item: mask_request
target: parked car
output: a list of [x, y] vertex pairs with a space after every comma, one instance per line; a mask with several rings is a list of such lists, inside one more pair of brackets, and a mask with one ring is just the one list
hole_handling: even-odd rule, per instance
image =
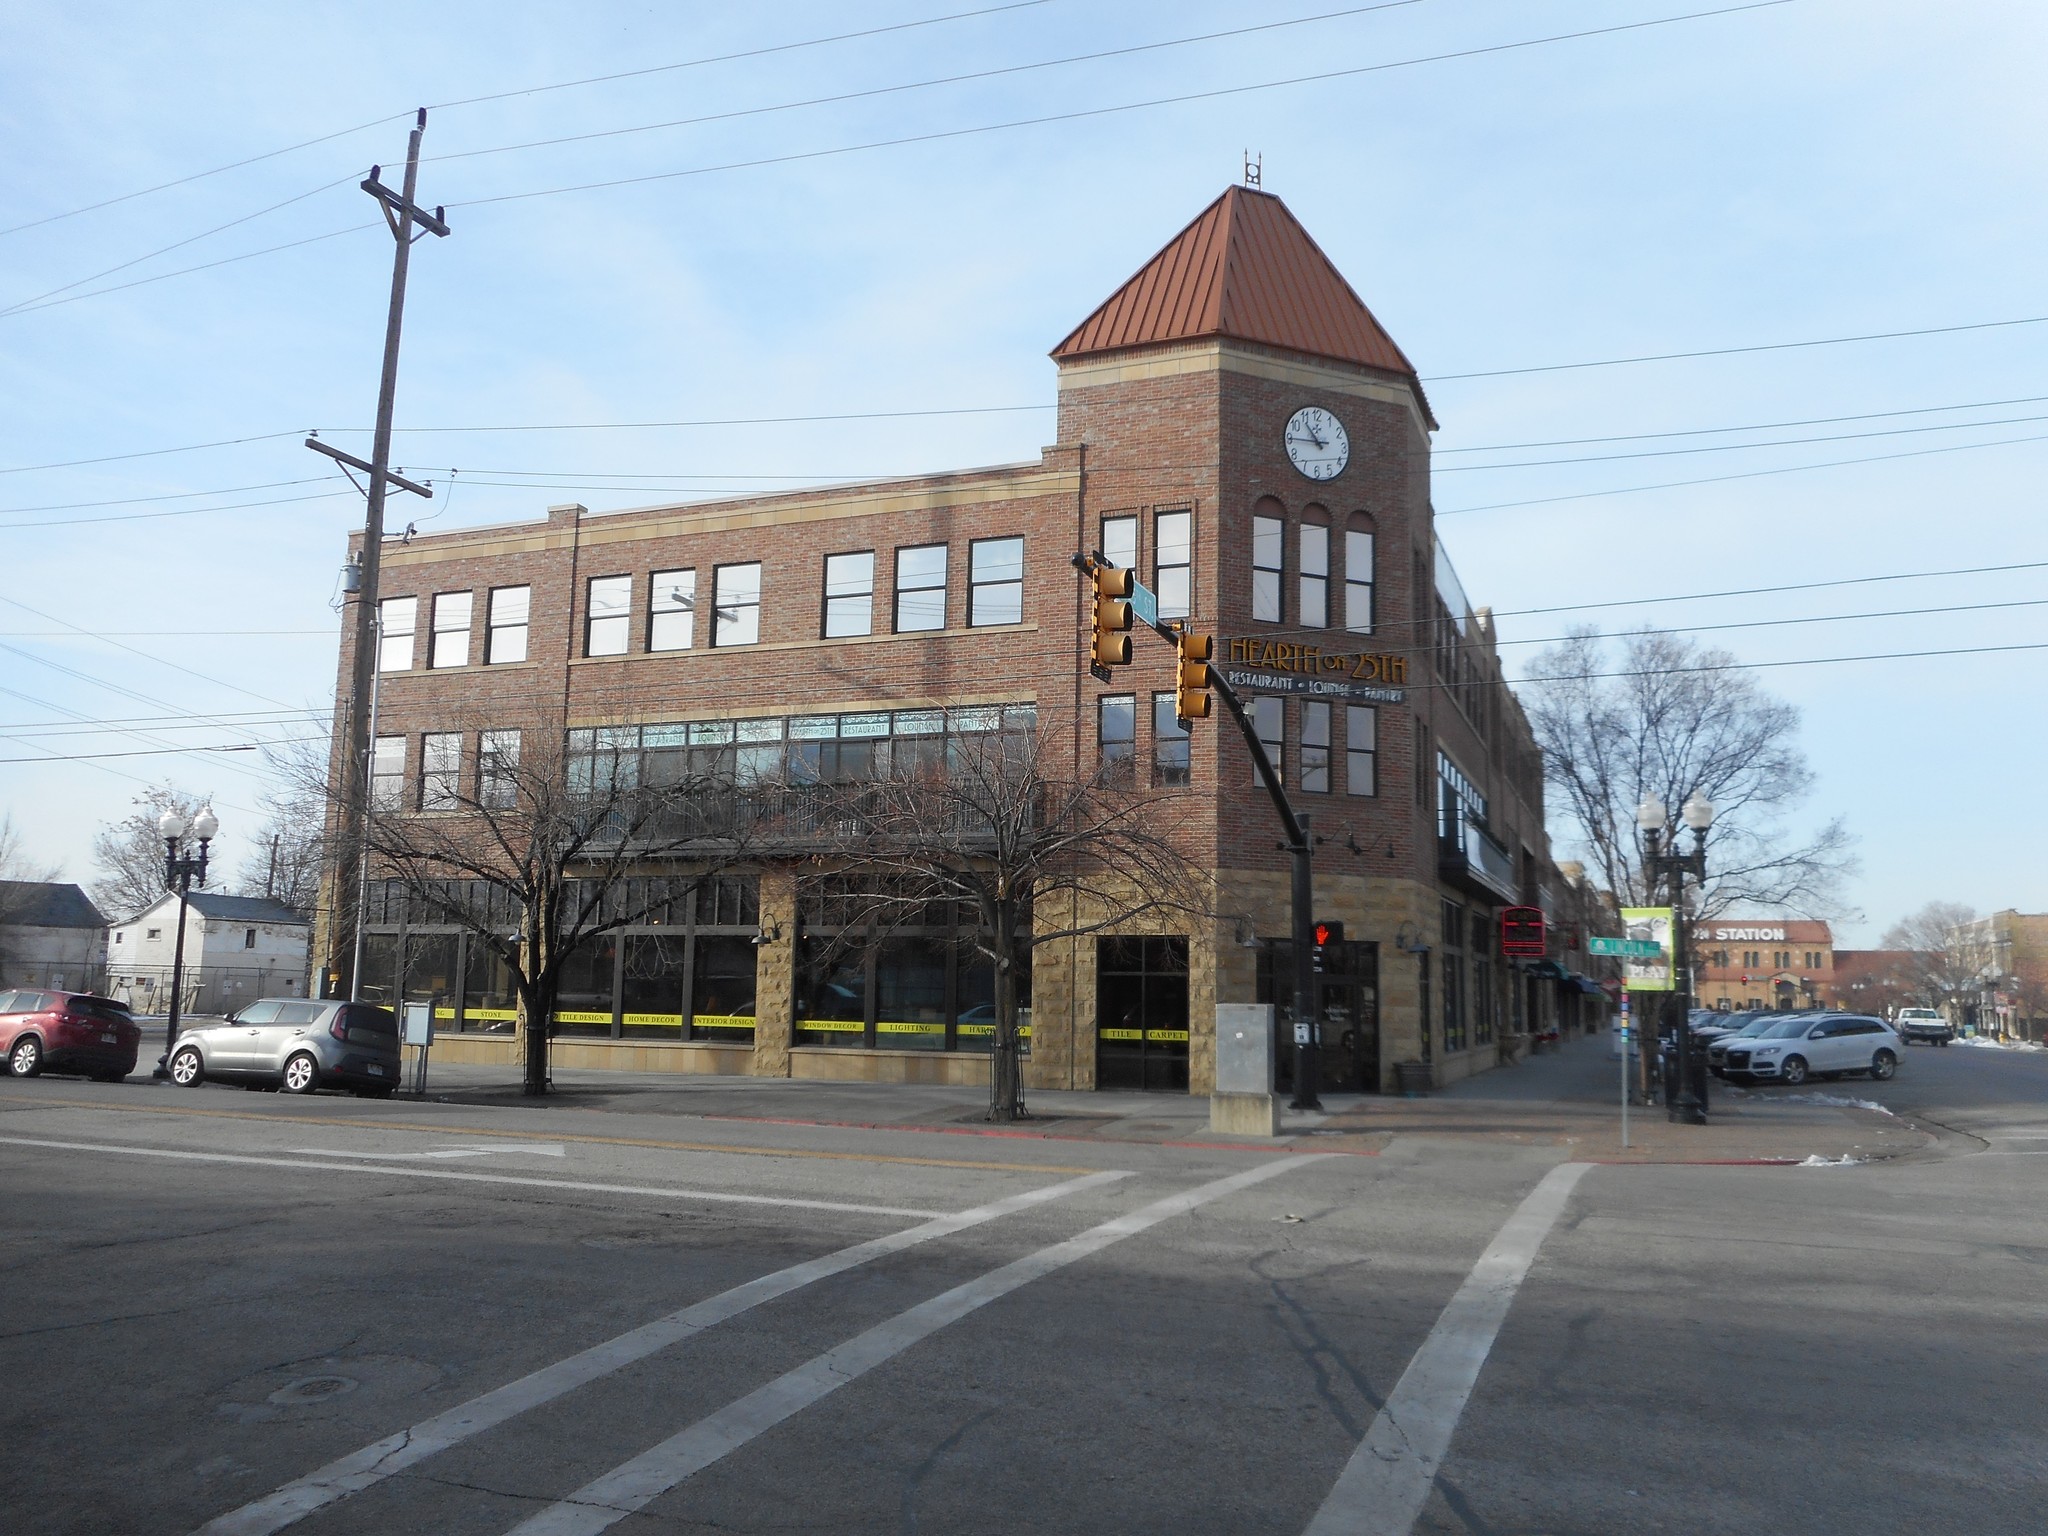
[[134, 1070], [142, 1034], [125, 1003], [91, 994], [30, 989], [0, 991], [0, 1053], [11, 1076], [27, 1078], [47, 1071], [85, 1074], [99, 1081], [119, 1081]]
[[1826, 1013], [1782, 1016], [1754, 1037], [1732, 1041], [1724, 1056], [1724, 1076], [1735, 1081], [1777, 1081], [1796, 1086], [1815, 1075], [1830, 1079], [1865, 1073], [1877, 1080], [1888, 1080], [1896, 1074], [1902, 1042], [1885, 1021], [1865, 1015]]
[[1696, 1010], [1688, 1023], [1695, 1040], [1708, 1044], [1715, 1040], [1736, 1033], [1746, 1024], [1761, 1015], [1756, 1011], [1730, 1011]]
[[1706, 1048], [1709, 1068], [1717, 1076], [1726, 1078], [1726, 1053], [1739, 1041], [1753, 1038], [1786, 1016], [1768, 1011], [1747, 1011], [1730, 1017], [1735, 1021], [1735, 1027], [1709, 1040]]
[[1923, 1043], [1947, 1046], [1955, 1037], [1954, 1027], [1934, 1009], [1921, 1007], [1899, 1009], [1893, 1026], [1905, 1044]]
[[252, 1086], [273, 1086], [298, 1095], [329, 1087], [344, 1088], [366, 1097], [390, 1097], [401, 1078], [397, 1021], [390, 1010], [361, 1003], [288, 999], [259, 999], [219, 1022], [198, 1022], [182, 1030], [168, 1062], [169, 1077], [177, 1086], [192, 1087], [210, 1078]]

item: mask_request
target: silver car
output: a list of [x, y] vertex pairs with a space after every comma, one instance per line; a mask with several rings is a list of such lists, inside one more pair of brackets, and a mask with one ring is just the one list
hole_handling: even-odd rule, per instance
[[345, 1088], [365, 1097], [390, 1097], [400, 1080], [399, 1040], [395, 1018], [389, 1010], [361, 1003], [262, 998], [221, 1021], [195, 1023], [181, 1030], [168, 1064], [169, 1078], [179, 1086], [192, 1087], [210, 1078], [252, 1086], [273, 1086], [298, 1095], [326, 1087]]

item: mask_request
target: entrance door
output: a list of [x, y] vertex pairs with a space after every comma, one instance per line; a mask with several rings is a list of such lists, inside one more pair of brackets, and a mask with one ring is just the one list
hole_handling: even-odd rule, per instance
[[1179, 937], [1122, 937], [1098, 939], [1096, 1084], [1102, 1090], [1188, 1091], [1188, 941]]
[[1379, 1088], [1379, 1038], [1376, 990], [1368, 981], [1349, 977], [1324, 977], [1319, 988], [1322, 1049], [1321, 1085], [1332, 1092], [1377, 1092]]

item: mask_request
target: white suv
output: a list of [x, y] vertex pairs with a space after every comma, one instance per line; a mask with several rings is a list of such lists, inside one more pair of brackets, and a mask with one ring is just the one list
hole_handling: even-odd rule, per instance
[[1738, 1081], [1777, 1081], [1796, 1086], [1815, 1075], [1830, 1078], [1866, 1073], [1874, 1079], [1887, 1080], [1895, 1076], [1902, 1048], [1900, 1039], [1885, 1022], [1869, 1016], [1844, 1014], [1804, 1014], [1785, 1017], [1756, 1036], [1731, 1041], [1725, 1057], [1726, 1077]]

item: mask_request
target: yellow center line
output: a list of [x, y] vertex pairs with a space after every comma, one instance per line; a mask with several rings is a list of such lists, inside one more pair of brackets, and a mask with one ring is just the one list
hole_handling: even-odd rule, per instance
[[321, 1117], [197, 1108], [112, 1105], [87, 1101], [33, 1100], [12, 1093], [0, 1094], [0, 1100], [28, 1108], [68, 1108], [109, 1113], [234, 1119], [273, 1124], [317, 1126], [324, 1129], [372, 1129], [442, 1136], [469, 1136], [494, 1140], [515, 1139], [705, 1152], [737, 1155], [1047, 1174], [1085, 1174], [1100, 1171], [1091, 1167], [1027, 1164], [804, 1149], [760, 1148], [713, 1143], [588, 1135], [568, 1132], [422, 1126], [402, 1123], [327, 1119]]

